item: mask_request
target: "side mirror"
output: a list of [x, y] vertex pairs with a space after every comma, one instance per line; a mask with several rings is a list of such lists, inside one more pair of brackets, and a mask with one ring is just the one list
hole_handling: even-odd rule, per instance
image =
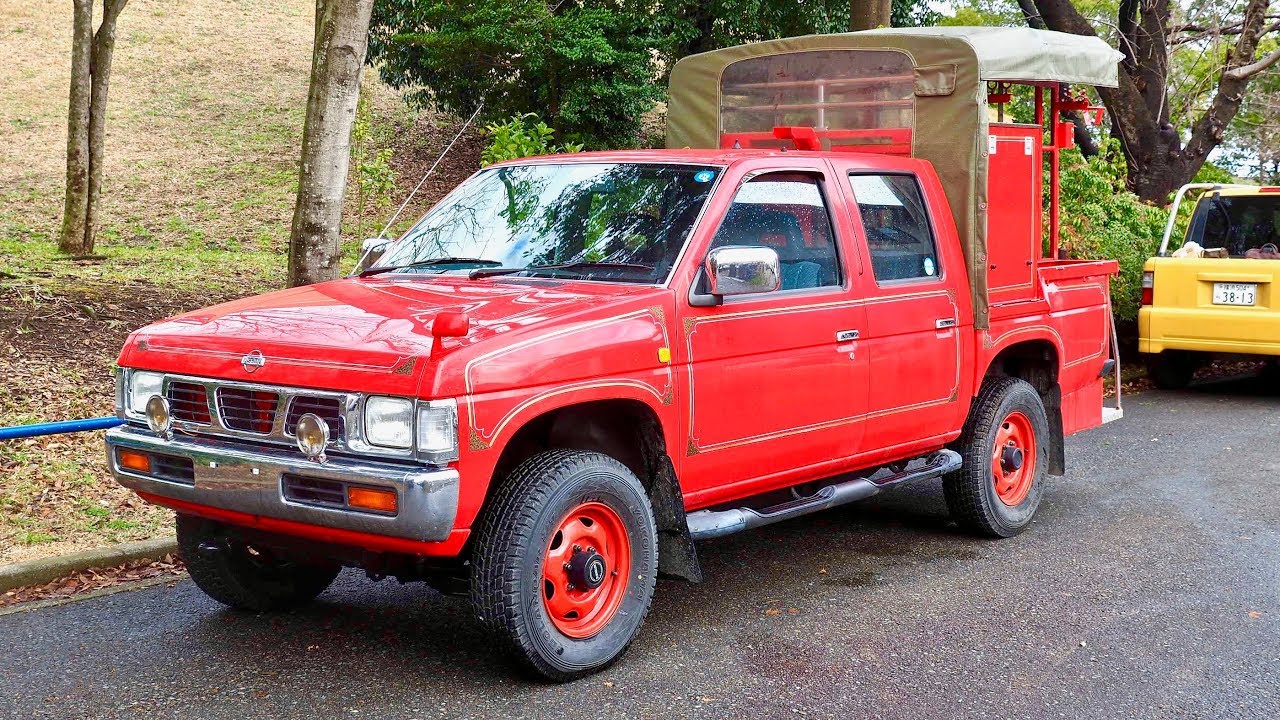
[[714, 296], [727, 296], [773, 292], [779, 289], [782, 280], [778, 255], [772, 248], [761, 246], [726, 246], [711, 250], [706, 259], [705, 269], [709, 284], [710, 294]]
[[361, 247], [361, 253], [364, 259], [363, 265], [367, 267], [377, 262], [391, 241], [385, 238], [377, 237], [379, 238], [370, 238], [363, 241]]

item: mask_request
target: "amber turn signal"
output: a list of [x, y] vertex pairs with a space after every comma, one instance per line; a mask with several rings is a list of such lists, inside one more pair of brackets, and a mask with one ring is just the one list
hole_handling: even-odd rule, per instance
[[148, 474], [151, 472], [151, 466], [150, 457], [144, 453], [123, 449], [118, 451], [118, 463], [120, 467], [126, 469], [141, 473]]
[[347, 504], [352, 507], [391, 513], [397, 512], [397, 499], [395, 491], [389, 490], [360, 487], [347, 487]]

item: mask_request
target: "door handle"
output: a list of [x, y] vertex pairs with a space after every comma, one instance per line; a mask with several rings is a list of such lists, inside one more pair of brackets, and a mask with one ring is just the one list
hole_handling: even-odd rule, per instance
[[958, 324], [956, 318], [944, 318], [936, 320], [935, 325], [936, 329], [942, 329], [954, 327]]
[[846, 342], [856, 340], [859, 338], [859, 330], [845, 330], [836, 332], [836, 342]]

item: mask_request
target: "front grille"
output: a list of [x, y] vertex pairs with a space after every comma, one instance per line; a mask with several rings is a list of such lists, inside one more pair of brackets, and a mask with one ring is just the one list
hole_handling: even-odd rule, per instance
[[274, 426], [279, 398], [276, 392], [233, 387], [219, 387], [216, 394], [219, 416], [224, 426], [229, 429], [266, 435], [271, 433]]
[[[330, 448], [336, 453], [358, 452], [391, 457], [412, 457], [412, 452], [373, 448], [359, 442], [359, 393], [240, 382], [220, 379], [177, 375], [166, 375], [163, 393], [169, 403], [176, 431], [192, 435], [230, 438], [295, 447], [298, 420], [305, 414], [314, 414], [325, 421], [330, 431]], [[142, 417], [130, 417], [131, 421], [141, 425]]]
[[169, 386], [167, 395], [172, 417], [178, 421], [208, 425], [211, 421], [207, 393], [203, 384], [179, 381], [172, 381]]
[[316, 415], [326, 422], [329, 428], [331, 439], [341, 440], [344, 436], [345, 427], [343, 423], [342, 404], [339, 398], [307, 396], [297, 396], [292, 399], [289, 406], [285, 424], [285, 433], [289, 435], [295, 435], [298, 422], [302, 415], [309, 413]]

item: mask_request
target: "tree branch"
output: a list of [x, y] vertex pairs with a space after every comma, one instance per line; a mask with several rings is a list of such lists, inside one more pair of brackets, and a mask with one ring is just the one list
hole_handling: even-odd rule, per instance
[[1277, 50], [1250, 64], [1231, 69], [1224, 72], [1224, 78], [1239, 81], [1246, 80], [1266, 70], [1280, 60], [1280, 50]]
[[1043, 19], [1040, 15], [1032, 0], [1016, 0], [1028, 26], [1034, 29], [1048, 29]]
[[[1161, 131], [1155, 120], [1146, 110], [1146, 104], [1130, 72], [1126, 70], [1118, 73], [1118, 88], [1098, 88], [1098, 92], [1112, 120], [1113, 135], [1120, 138], [1123, 152], [1131, 163], [1146, 137], [1154, 136]], [[1076, 8], [1070, 0], [1034, 0], [1036, 7], [1049, 29], [1073, 34], [1096, 37], [1097, 33], [1089, 21]]]
[[1252, 61], [1271, 0], [1248, 0], [1242, 21], [1242, 28], [1235, 46], [1229, 54], [1218, 85], [1218, 89], [1205, 112], [1195, 124], [1185, 149], [1184, 162], [1194, 171], [1223, 140], [1226, 129], [1239, 111], [1250, 78], [1280, 61], [1280, 49], [1271, 53], [1256, 61]]

